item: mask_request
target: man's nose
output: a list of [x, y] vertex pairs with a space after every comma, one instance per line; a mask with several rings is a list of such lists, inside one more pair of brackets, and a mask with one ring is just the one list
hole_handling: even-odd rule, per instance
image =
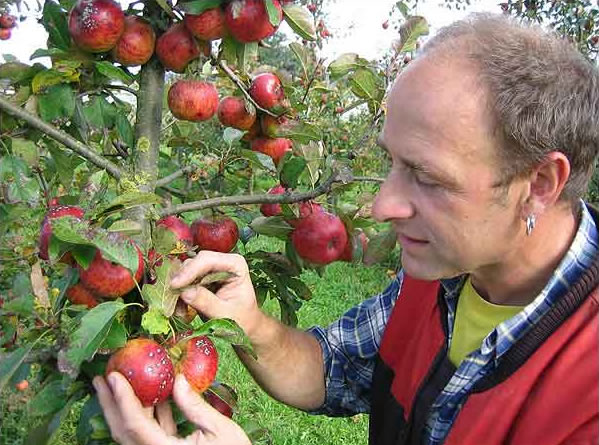
[[412, 217], [414, 213], [414, 208], [408, 195], [398, 181], [389, 176], [382, 185], [374, 200], [372, 211], [373, 216], [378, 222], [383, 222], [395, 219], [406, 219]]

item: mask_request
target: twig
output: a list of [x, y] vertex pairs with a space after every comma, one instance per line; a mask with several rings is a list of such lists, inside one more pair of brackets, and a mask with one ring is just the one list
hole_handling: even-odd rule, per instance
[[[260, 204], [264, 203], [271, 204], [288, 204], [308, 200], [329, 192], [335, 183], [347, 183], [338, 178], [337, 174], [332, 174], [328, 179], [311, 191], [298, 193], [286, 193], [278, 195], [269, 194], [253, 195], [241, 195], [213, 198], [181, 204], [167, 208], [159, 212], [161, 217], [184, 212], [224, 206], [231, 206], [249, 204]], [[348, 182], [360, 181], [367, 181], [382, 182], [383, 178], [363, 177], [355, 177]]]
[[228, 77], [232, 80], [241, 91], [244, 95], [256, 108], [258, 110], [273, 117], [278, 118], [279, 116], [270, 111], [259, 106], [251, 96], [246, 89], [243, 83], [227, 65], [224, 60], [217, 60], [212, 56], [212, 61], [223, 70]]
[[124, 173], [117, 165], [99, 155], [87, 146], [66, 133], [43, 121], [36, 116], [0, 97], [0, 109], [13, 116], [24, 121], [32, 127], [54, 139], [100, 168], [104, 169], [115, 178], [120, 179]]
[[129, 87], [120, 85], [107, 84], [102, 86], [103, 88], [108, 89], [120, 90], [125, 91], [137, 97], [139, 92]]
[[307, 97], [310, 89], [312, 85], [315, 80], [317, 74], [320, 67], [324, 61], [324, 59], [319, 59], [311, 77], [311, 78], [306, 88], [306, 90], [300, 104], [304, 104]]
[[195, 166], [187, 166], [180, 169], [169, 175], [157, 180], [156, 183], [156, 187], [162, 187], [168, 184], [178, 178], [182, 176], [195, 170]]

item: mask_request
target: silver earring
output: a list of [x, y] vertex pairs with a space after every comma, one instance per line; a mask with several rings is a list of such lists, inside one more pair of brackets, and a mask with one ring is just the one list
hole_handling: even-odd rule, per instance
[[526, 236], [530, 236], [536, 224], [536, 218], [534, 214], [531, 214], [527, 216], [526, 221]]

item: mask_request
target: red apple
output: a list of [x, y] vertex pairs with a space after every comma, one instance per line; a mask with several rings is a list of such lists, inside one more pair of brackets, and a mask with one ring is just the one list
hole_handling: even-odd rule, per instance
[[76, 45], [85, 51], [94, 52], [103, 52], [108, 51], [114, 47], [124, 30], [125, 26], [124, 15], [119, 4], [112, 0], [79, 0], [71, 10], [69, 17], [69, 31], [72, 38]]
[[353, 236], [348, 236], [348, 240], [346, 245], [342, 253], [338, 259], [340, 261], [352, 262], [353, 260], [354, 247], [354, 243], [360, 242], [362, 247], [362, 252], [365, 252], [368, 244], [368, 239], [364, 232], [360, 232], [357, 237]]
[[156, 38], [154, 30], [148, 22], [141, 18], [136, 16], [127, 16], [125, 19], [125, 29], [112, 51], [112, 55], [114, 60], [126, 66], [132, 66], [145, 64], [150, 58], [154, 51]]
[[150, 339], [139, 338], [128, 341], [125, 346], [110, 357], [106, 369], [106, 375], [116, 371], [121, 373], [129, 382], [143, 406], [147, 407], [156, 405], [168, 399], [172, 392], [174, 381], [174, 366], [164, 347]]
[[11, 28], [15, 26], [16, 26], [16, 17], [12, 15], [8, 14], [4, 14], [0, 15], [0, 27], [3, 28]]
[[307, 9], [311, 12], [314, 13], [317, 9], [317, 5], [313, 3], [311, 3], [307, 5]]
[[164, 217], [156, 222], [156, 226], [164, 227], [174, 233], [177, 239], [191, 246], [193, 243], [193, 236], [190, 227], [181, 219], [174, 215], [170, 215], [165, 217]]
[[384, 29], [388, 29], [389, 25], [389, 21], [388, 20], [382, 23], [382, 28]]
[[265, 154], [271, 157], [276, 165], [277, 165], [287, 152], [292, 150], [292, 140], [285, 138], [277, 138], [259, 137], [251, 141], [251, 149]]
[[184, 23], [188, 30], [196, 37], [206, 41], [219, 39], [225, 36], [227, 32], [227, 29], [225, 23], [225, 15], [223, 10], [219, 7], [215, 7], [204, 11], [200, 14], [196, 15], [192, 14], [187, 14], [184, 18]]
[[286, 95], [280, 80], [275, 74], [266, 72], [256, 76], [251, 83], [249, 90], [251, 96], [259, 106], [266, 109], [270, 109], [280, 105]]
[[9, 28], [0, 28], [0, 40], [6, 40], [10, 39], [12, 32], [13, 31]]
[[[271, 216], [276, 216], [281, 214], [282, 210], [280, 204], [269, 204], [265, 203], [260, 206], [260, 211], [263, 215], [268, 217]], [[286, 190], [282, 185], [278, 185], [268, 190], [268, 194], [278, 195], [279, 194], [284, 194]]]
[[189, 62], [200, 56], [200, 54], [209, 55], [210, 51], [210, 46], [208, 42], [202, 41], [197, 41], [182, 23], [178, 23], [173, 25], [163, 34], [156, 40], [156, 54], [163, 66], [167, 69], [179, 73], [184, 72]]
[[194, 243], [202, 250], [209, 250], [226, 253], [231, 251], [235, 246], [238, 240], [239, 234], [237, 225], [230, 217], [224, 217], [213, 220], [201, 219], [196, 220], [192, 225], [191, 229], [194, 236]]
[[73, 286], [69, 287], [66, 292], [66, 296], [71, 303], [78, 305], [85, 305], [89, 308], [92, 308], [98, 305], [98, 301], [95, 295], [88, 289], [80, 283]]
[[199, 336], [183, 340], [169, 350], [169, 352], [175, 359], [176, 363], [175, 365], [176, 373], [182, 373], [192, 388], [199, 393], [204, 392], [211, 384], [216, 376], [218, 368], [218, 352], [212, 341], [207, 336]]
[[142, 254], [140, 250], [132, 241], [122, 237], [114, 236], [113, 240], [115, 244], [128, 242], [133, 243], [138, 255], [138, 266], [134, 278], [128, 269], [121, 265], [112, 262], [103, 258], [101, 251], [97, 248], [95, 256], [88, 268], [84, 270], [81, 266], [77, 266], [80, 274], [80, 282], [88, 289], [100, 297], [110, 299], [115, 299], [124, 295], [131, 291], [135, 286], [135, 282], [139, 283], [143, 276], [144, 270], [144, 262]]
[[179, 119], [191, 121], [204, 121], [210, 119], [215, 113], [217, 109], [219, 101], [217, 90], [213, 84], [207, 82], [192, 80], [179, 80], [172, 85], [168, 93], [168, 106], [174, 116]]
[[15, 388], [19, 391], [24, 391], [29, 388], [29, 384], [28, 380], [22, 380], [15, 384]]
[[[277, 30], [278, 26], [273, 26], [269, 19], [264, 0], [235, 0], [226, 5], [225, 11], [225, 21], [231, 35], [237, 40], [244, 43], [255, 42], [266, 38], [272, 35]], [[272, 3], [276, 9], [279, 23], [282, 19], [283, 15], [281, 6], [279, 0], [272, 0]]]
[[84, 210], [82, 208], [75, 206], [59, 206], [51, 207], [46, 214], [42, 222], [39, 244], [39, 257], [45, 260], [49, 260], [48, 247], [52, 231], [50, 220], [53, 219], [65, 216], [72, 216], [78, 218], [83, 218], [84, 214]]
[[291, 235], [291, 239], [294, 247], [300, 257], [312, 263], [320, 265], [326, 265], [338, 259], [342, 253], [347, 243], [347, 232], [343, 223], [338, 216], [325, 212], [319, 212], [300, 219]]
[[298, 209], [299, 217], [294, 219], [286, 219], [287, 222], [294, 227], [296, 227], [298, 223], [301, 219], [309, 216], [314, 213], [320, 213], [324, 212], [323, 207], [319, 204], [313, 201], [309, 200], [310, 201], [303, 201], [298, 204]]
[[261, 135], [261, 130], [260, 119], [256, 119], [256, 120], [252, 126], [247, 131], [241, 139], [241, 140], [246, 142], [250, 142]]
[[222, 125], [239, 129], [240, 130], [248, 130], [253, 126], [256, 119], [256, 111], [254, 106], [247, 102], [242, 98], [238, 97], [228, 96], [221, 100], [218, 106], [217, 112], [218, 118]]

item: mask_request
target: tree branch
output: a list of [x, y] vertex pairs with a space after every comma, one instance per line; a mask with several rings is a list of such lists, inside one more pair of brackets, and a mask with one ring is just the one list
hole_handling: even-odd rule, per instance
[[104, 169], [114, 177], [119, 180], [124, 173], [117, 165], [99, 155], [90, 148], [66, 133], [47, 123], [36, 116], [0, 97], [0, 110], [26, 122], [30, 126], [42, 132], [78, 154], [98, 167]]
[[127, 92], [137, 97], [139, 92], [129, 87], [121, 85], [107, 84], [106, 85], [102, 85], [103, 88], [110, 89], [119, 90]]
[[[286, 193], [278, 195], [269, 194], [251, 195], [241, 195], [213, 198], [181, 204], [169, 207], [159, 212], [161, 217], [191, 211], [223, 206], [228, 206], [248, 204], [288, 204], [308, 200], [327, 193], [331, 190], [333, 185], [337, 183], [346, 183], [349, 181], [342, 181], [335, 172], [324, 182], [311, 191], [298, 193]], [[368, 182], [383, 182], [385, 179], [370, 177], [354, 177], [349, 182], [367, 181]]]
[[187, 173], [189, 173], [195, 170], [195, 167], [191, 166], [187, 166], [180, 169], [169, 175], [157, 180], [156, 183], [156, 187], [161, 187], [165, 186], [171, 182]]

